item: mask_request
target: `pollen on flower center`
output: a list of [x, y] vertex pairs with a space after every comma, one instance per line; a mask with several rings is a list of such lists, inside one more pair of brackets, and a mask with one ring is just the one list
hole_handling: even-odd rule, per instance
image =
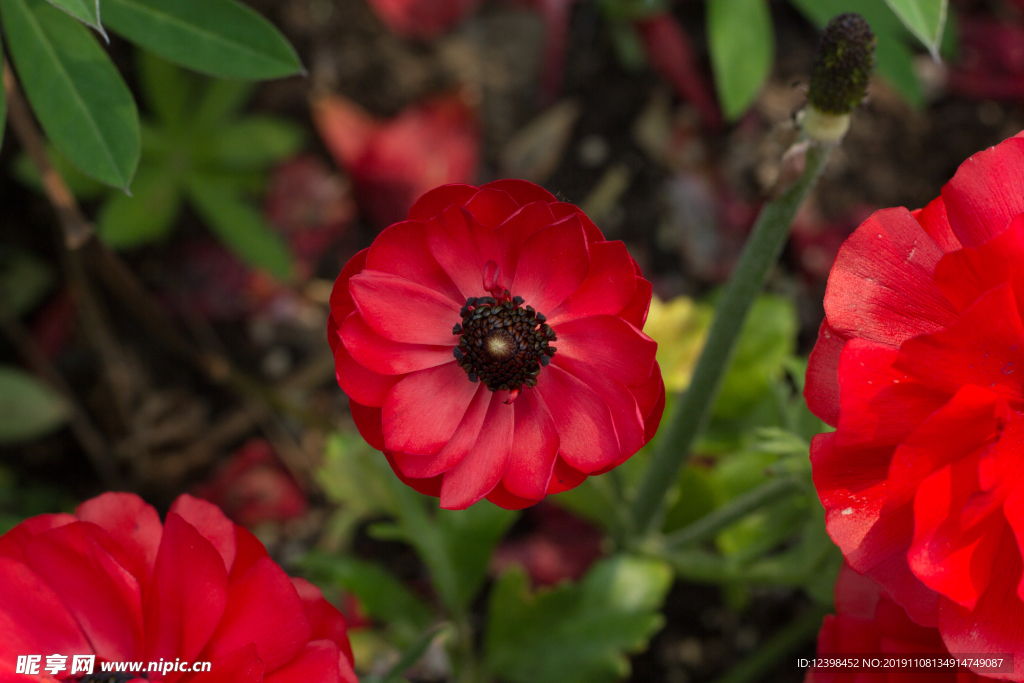
[[454, 326], [453, 333], [461, 336], [458, 345], [454, 350], [454, 356], [473, 382], [482, 381], [491, 391], [506, 390], [513, 392], [512, 399], [524, 387], [536, 386], [539, 373], [555, 353], [557, 349], [549, 344], [558, 339], [543, 315], [524, 303], [523, 297], [512, 297], [508, 291], [494, 289], [497, 298], [490, 296], [468, 298], [461, 312], [462, 322]]

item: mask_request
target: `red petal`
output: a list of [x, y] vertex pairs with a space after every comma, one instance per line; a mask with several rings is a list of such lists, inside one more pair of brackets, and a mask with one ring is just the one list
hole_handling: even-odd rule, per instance
[[339, 668], [339, 651], [337, 645], [329, 640], [315, 640], [305, 645], [295, 658], [282, 668], [273, 671], [264, 677], [264, 683], [309, 683], [313, 681], [320, 683], [341, 683]]
[[825, 318], [820, 325], [817, 341], [809, 357], [805, 382], [804, 396], [811, 412], [828, 424], [834, 427], [838, 424], [840, 412], [840, 400], [838, 366], [841, 354], [847, 339], [834, 330]]
[[555, 355], [553, 363], [585, 383], [599, 395], [609, 407], [615, 429], [620, 455], [615, 462], [622, 462], [638, 451], [644, 444], [644, 418], [634, 397], [625, 386], [587, 364], [568, 357]]
[[211, 661], [229, 654], [250, 643], [256, 643], [257, 651], [265, 666], [265, 671], [274, 671], [292, 659], [310, 639], [311, 628], [303, 610], [302, 603], [288, 576], [271, 558], [265, 557], [258, 561], [236, 581], [229, 586], [223, 617], [203, 653], [204, 657]]
[[333, 641], [349, 661], [353, 661], [351, 646], [347, 634], [347, 624], [342, 613], [324, 598], [319, 588], [303, 579], [293, 577], [292, 581], [302, 602], [304, 611], [312, 630], [311, 640], [318, 640], [325, 639]]
[[418, 344], [453, 345], [458, 342], [452, 332], [453, 325], [460, 321], [459, 305], [436, 291], [396, 276], [375, 271], [364, 271], [350, 280], [350, 290], [362, 317], [376, 332], [393, 341]]
[[1016, 137], [1004, 141], [998, 145], [973, 155], [961, 165], [952, 179], [943, 187], [942, 195], [951, 228], [964, 246], [978, 246], [1003, 231], [1014, 216], [1024, 211], [1024, 139]]
[[880, 596], [879, 586], [869, 578], [857, 573], [847, 565], [844, 564], [836, 581], [834, 592], [836, 614], [840, 616], [846, 616], [864, 619], [874, 619]]
[[574, 488], [580, 484], [586, 479], [588, 475], [568, 465], [562, 457], [558, 457], [555, 462], [548, 490], [549, 495], [559, 493]]
[[552, 225], [537, 232], [527, 239], [521, 250], [511, 290], [513, 294], [524, 297], [526, 303], [542, 313], [552, 310], [578, 288], [584, 279], [589, 268], [589, 257], [582, 226], [576, 216]]
[[211, 662], [210, 671], [184, 677], [187, 683], [262, 683], [264, 679], [264, 664], [258, 655], [255, 643], [251, 643], [215, 661]]
[[502, 480], [503, 487], [512, 495], [525, 499], [540, 500], [546, 495], [559, 445], [558, 433], [551, 415], [538, 394], [531, 390], [525, 390], [516, 400], [512, 455]]
[[447, 184], [435, 188], [425, 193], [418, 199], [409, 212], [409, 220], [413, 220], [425, 222], [437, 216], [450, 206], [462, 207], [478, 192], [478, 188], [465, 184]]
[[384, 375], [373, 372], [354, 360], [343, 345], [339, 345], [335, 350], [336, 379], [342, 389], [350, 398], [364, 405], [378, 407], [382, 405], [386, 396], [393, 386], [402, 379], [403, 375]]
[[449, 470], [463, 460], [470, 452], [476, 443], [493, 395], [484, 385], [480, 384], [478, 389], [455, 432], [445, 445], [434, 455], [409, 454], [397, 451], [392, 453], [395, 462], [406, 476], [414, 478], [427, 478], [439, 475]]
[[635, 281], [636, 285], [636, 289], [633, 296], [623, 309], [617, 313], [617, 316], [628, 322], [638, 329], [642, 329], [647, 319], [653, 292], [653, 285], [645, 279], [637, 277]]
[[[655, 361], [652, 368], [651, 374], [647, 381], [637, 387], [627, 387], [636, 400], [641, 414], [644, 418], [645, 422], [651, 418], [660, 400], [663, 409], [665, 391], [659, 364]], [[660, 411], [655, 422], [655, 428], [660, 420]]]
[[507, 289], [511, 288], [522, 246], [529, 237], [538, 231], [555, 223], [556, 219], [548, 203], [542, 202], [534, 202], [521, 207], [494, 231], [499, 248], [500, 263], [499, 285]]
[[182, 494], [174, 502], [168, 512], [178, 514], [188, 523], [192, 526], [217, 549], [224, 561], [226, 570], [230, 572], [236, 556], [236, 537], [235, 526], [216, 505], [188, 494]]
[[958, 459], [927, 477], [918, 488], [914, 504], [915, 529], [913, 542], [907, 557], [911, 569], [921, 581], [934, 590], [969, 609], [973, 609], [988, 583], [993, 558], [1006, 523], [996, 506], [989, 505], [988, 514], [979, 522], [969, 525], [961, 511], [979, 491], [977, 476], [978, 456]]
[[418, 479], [406, 477], [397, 466], [392, 456], [389, 452], [385, 451], [384, 454], [388, 462], [392, 469], [402, 482], [419, 492], [425, 495], [439, 497], [442, 483], [442, 475], [430, 478]]
[[385, 375], [401, 375], [452, 362], [452, 346], [439, 346], [420, 344], [408, 344], [389, 340], [375, 333], [358, 313], [353, 313], [345, 321], [340, 331], [346, 350], [357, 363], [373, 372]]
[[894, 366], [928, 386], [951, 393], [966, 384], [975, 384], [991, 388], [993, 392], [1012, 400], [1020, 400], [1024, 395], [1019, 369], [1020, 349], [1024, 347], [1024, 327], [1017, 311], [1017, 302], [1008, 284], [983, 294], [957, 321], [945, 329], [935, 333], [918, 337], [904, 343]]
[[503, 392], [495, 392], [476, 443], [463, 460], [443, 475], [440, 497], [440, 507], [444, 509], [465, 509], [487, 495], [501, 479], [504, 474], [512, 452], [514, 417], [514, 405], [504, 404]]
[[313, 118], [319, 134], [328, 150], [339, 165], [345, 167], [354, 166], [364, 154], [371, 143], [379, 128], [379, 124], [363, 109], [348, 99], [338, 96], [318, 97], [313, 104]]
[[147, 660], [172, 659], [195, 660], [210, 638], [221, 619], [227, 599], [227, 573], [223, 559], [214, 546], [178, 514], [172, 512], [167, 515], [150, 590], [144, 609]]
[[382, 409], [378, 407], [368, 407], [350, 399], [349, 404], [351, 414], [361, 436], [374, 448], [381, 451], [386, 450], [384, 439], [382, 423]]
[[34, 537], [24, 549], [28, 563], [37, 574], [52, 587], [76, 619], [98, 655], [113, 660], [130, 660], [141, 654], [143, 638], [141, 592], [138, 581], [107, 552], [103, 549], [96, 537], [107, 533], [86, 521], [60, 527]]
[[1024, 301], [1024, 274], [1018, 266], [1024, 258], [1024, 215], [1015, 218], [1006, 230], [980, 247], [963, 249], [943, 257], [936, 268], [935, 279], [938, 286], [949, 300], [961, 311], [965, 310], [985, 292], [1006, 283], [1011, 283], [1018, 303]]
[[14, 527], [5, 534], [0, 535], [0, 557], [7, 557], [21, 562], [25, 562], [24, 547], [34, 536], [59, 527], [79, 521], [75, 516], [64, 513], [38, 515], [27, 519]]
[[383, 403], [383, 428], [387, 450], [418, 454], [432, 454], [440, 450], [451, 437], [462, 420], [479, 385], [469, 381], [464, 370], [454, 362], [409, 375], [396, 384]]
[[848, 338], [853, 336], [897, 346], [910, 337], [944, 328], [955, 319], [955, 310], [934, 283], [932, 275], [943, 252], [904, 208], [879, 210], [862, 224], [841, 247], [831, 271], [824, 301], [827, 320], [838, 333]]
[[470, 297], [484, 295], [483, 282], [483, 267], [487, 260], [499, 259], [496, 237], [493, 231], [483, 226], [461, 209], [453, 205], [426, 223], [426, 234], [430, 253], [455, 284], [461, 293], [463, 302]]
[[84, 502], [76, 509], [76, 516], [83, 521], [93, 523], [104, 529], [123, 549], [123, 553], [116, 559], [133, 574], [144, 589], [147, 584], [155, 563], [162, 532], [162, 525], [157, 511], [135, 494], [108, 492]]
[[949, 224], [945, 205], [941, 197], [938, 197], [913, 215], [926, 232], [944, 252], [949, 253], [959, 250], [963, 246], [954, 234]]
[[48, 677], [29, 678], [23, 675], [15, 675], [16, 660], [18, 655], [58, 653], [90, 654], [94, 651], [65, 605], [51, 587], [25, 564], [6, 557], [0, 557], [0, 585], [4, 586], [0, 594], [0, 648], [0, 679], [6, 681], [53, 680]]
[[482, 226], [492, 230], [500, 225], [510, 216], [518, 210], [520, 205], [507, 193], [497, 188], [491, 187], [482, 187], [464, 206]]
[[631, 259], [625, 246], [621, 241], [614, 242], [599, 242], [590, 245], [590, 264], [588, 274], [578, 289], [569, 296], [565, 301], [547, 315], [549, 323], [553, 326], [560, 322], [582, 317], [605, 314], [616, 315], [629, 304], [637, 288], [637, 283]]
[[568, 357], [586, 363], [598, 371], [627, 386], [641, 386], [649, 379], [654, 363], [657, 343], [619, 317], [608, 315], [599, 315], [560, 323], [555, 330], [557, 337], [557, 356]]
[[500, 179], [481, 186], [481, 189], [495, 189], [505, 192], [520, 206], [535, 202], [558, 202], [557, 198], [542, 187], [526, 180], [516, 179]]
[[[652, 373], [652, 378], [657, 374], [657, 385], [659, 390], [657, 399], [653, 408], [645, 419], [645, 432], [644, 436], [645, 444], [651, 441], [659, 428], [666, 402], [666, 391], [664, 383], [661, 376], [660, 369], [656, 362], [655, 369]], [[643, 405], [638, 397], [638, 402], [643, 413]]]
[[619, 450], [610, 411], [607, 405], [593, 389], [556, 366], [552, 365], [541, 372], [536, 389], [540, 394], [552, 416], [560, 438], [560, 456], [572, 467], [582, 472], [592, 472], [619, 460]]
[[229, 576], [229, 582], [234, 582], [258, 561], [268, 555], [264, 546], [251, 532], [236, 524], [235, 529], [237, 550], [236, 557]]
[[353, 256], [345, 266], [339, 275], [333, 287], [330, 299], [331, 316], [339, 326], [355, 309], [355, 303], [351, 296], [349, 289], [349, 282], [352, 277], [360, 272], [365, 268], [369, 249], [364, 249]]
[[433, 289], [452, 299], [461, 306], [465, 299], [455, 285], [430, 253], [428, 248], [426, 227], [422, 221], [405, 221], [393, 225], [381, 232], [375, 239], [366, 256], [366, 268], [392, 274]]
[[520, 510], [537, 504], [540, 500], [519, 497], [509, 493], [503, 484], [500, 480], [486, 497], [487, 500], [498, 506], [508, 510]]
[[581, 223], [588, 243], [593, 243], [607, 241], [600, 230], [580, 208], [572, 204], [565, 202], [557, 202], [549, 206], [558, 221], [568, 217], [575, 216]]

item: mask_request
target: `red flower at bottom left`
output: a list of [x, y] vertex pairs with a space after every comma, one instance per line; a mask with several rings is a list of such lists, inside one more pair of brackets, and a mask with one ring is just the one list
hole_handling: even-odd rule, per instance
[[[188, 683], [306, 683], [357, 683], [344, 617], [309, 582], [288, 577], [251, 533], [231, 522], [216, 506], [184, 494], [174, 502], [163, 525], [155, 509], [134, 494], [107, 493], [82, 503], [74, 514], [50, 514], [30, 518], [0, 538], [0, 682], [131, 680], [132, 675], [103, 673], [103, 663], [141, 663], [142, 679]], [[75, 656], [95, 657], [92, 671], [73, 670]], [[192, 672], [196, 662], [210, 662]]]

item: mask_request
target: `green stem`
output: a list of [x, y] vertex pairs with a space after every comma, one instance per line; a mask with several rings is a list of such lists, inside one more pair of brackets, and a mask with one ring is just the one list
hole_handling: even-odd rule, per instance
[[660, 544], [663, 549], [669, 551], [712, 538], [715, 534], [756, 509], [798, 490], [802, 484], [799, 478], [792, 476], [781, 476], [770, 480], [747, 492], [733, 499], [728, 503], [690, 524], [664, 537]]
[[666, 420], [668, 431], [658, 439], [656, 452], [640, 486], [633, 504], [634, 530], [642, 535], [650, 531], [661, 511], [666, 493], [675, 481], [695, 439], [705, 425], [731, 359], [740, 332], [755, 298], [762, 288], [787, 239], [794, 216], [819, 175], [835, 145], [810, 143], [806, 151], [804, 171], [795, 183], [776, 199], [765, 204], [748, 239], [738, 263], [718, 302], [713, 323], [688, 389], [683, 397], [676, 400], [673, 412]]
[[457, 677], [458, 683], [482, 683], [480, 664], [476, 659], [474, 631], [469, 615], [462, 615], [456, 619], [458, 658], [459, 665]]
[[829, 612], [827, 608], [816, 605], [803, 613], [764, 643], [751, 655], [733, 667], [724, 675], [715, 680], [714, 683], [748, 683], [762, 679], [769, 669], [775, 665], [786, 655], [813, 638], [820, 628], [823, 617]]

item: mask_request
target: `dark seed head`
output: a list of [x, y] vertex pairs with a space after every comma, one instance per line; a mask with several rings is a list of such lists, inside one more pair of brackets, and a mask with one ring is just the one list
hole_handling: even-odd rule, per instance
[[875, 54], [876, 38], [867, 22], [859, 14], [848, 13], [835, 16], [825, 28], [815, 58], [807, 100], [815, 108], [823, 113], [836, 115], [849, 114], [862, 102], [875, 64]]

